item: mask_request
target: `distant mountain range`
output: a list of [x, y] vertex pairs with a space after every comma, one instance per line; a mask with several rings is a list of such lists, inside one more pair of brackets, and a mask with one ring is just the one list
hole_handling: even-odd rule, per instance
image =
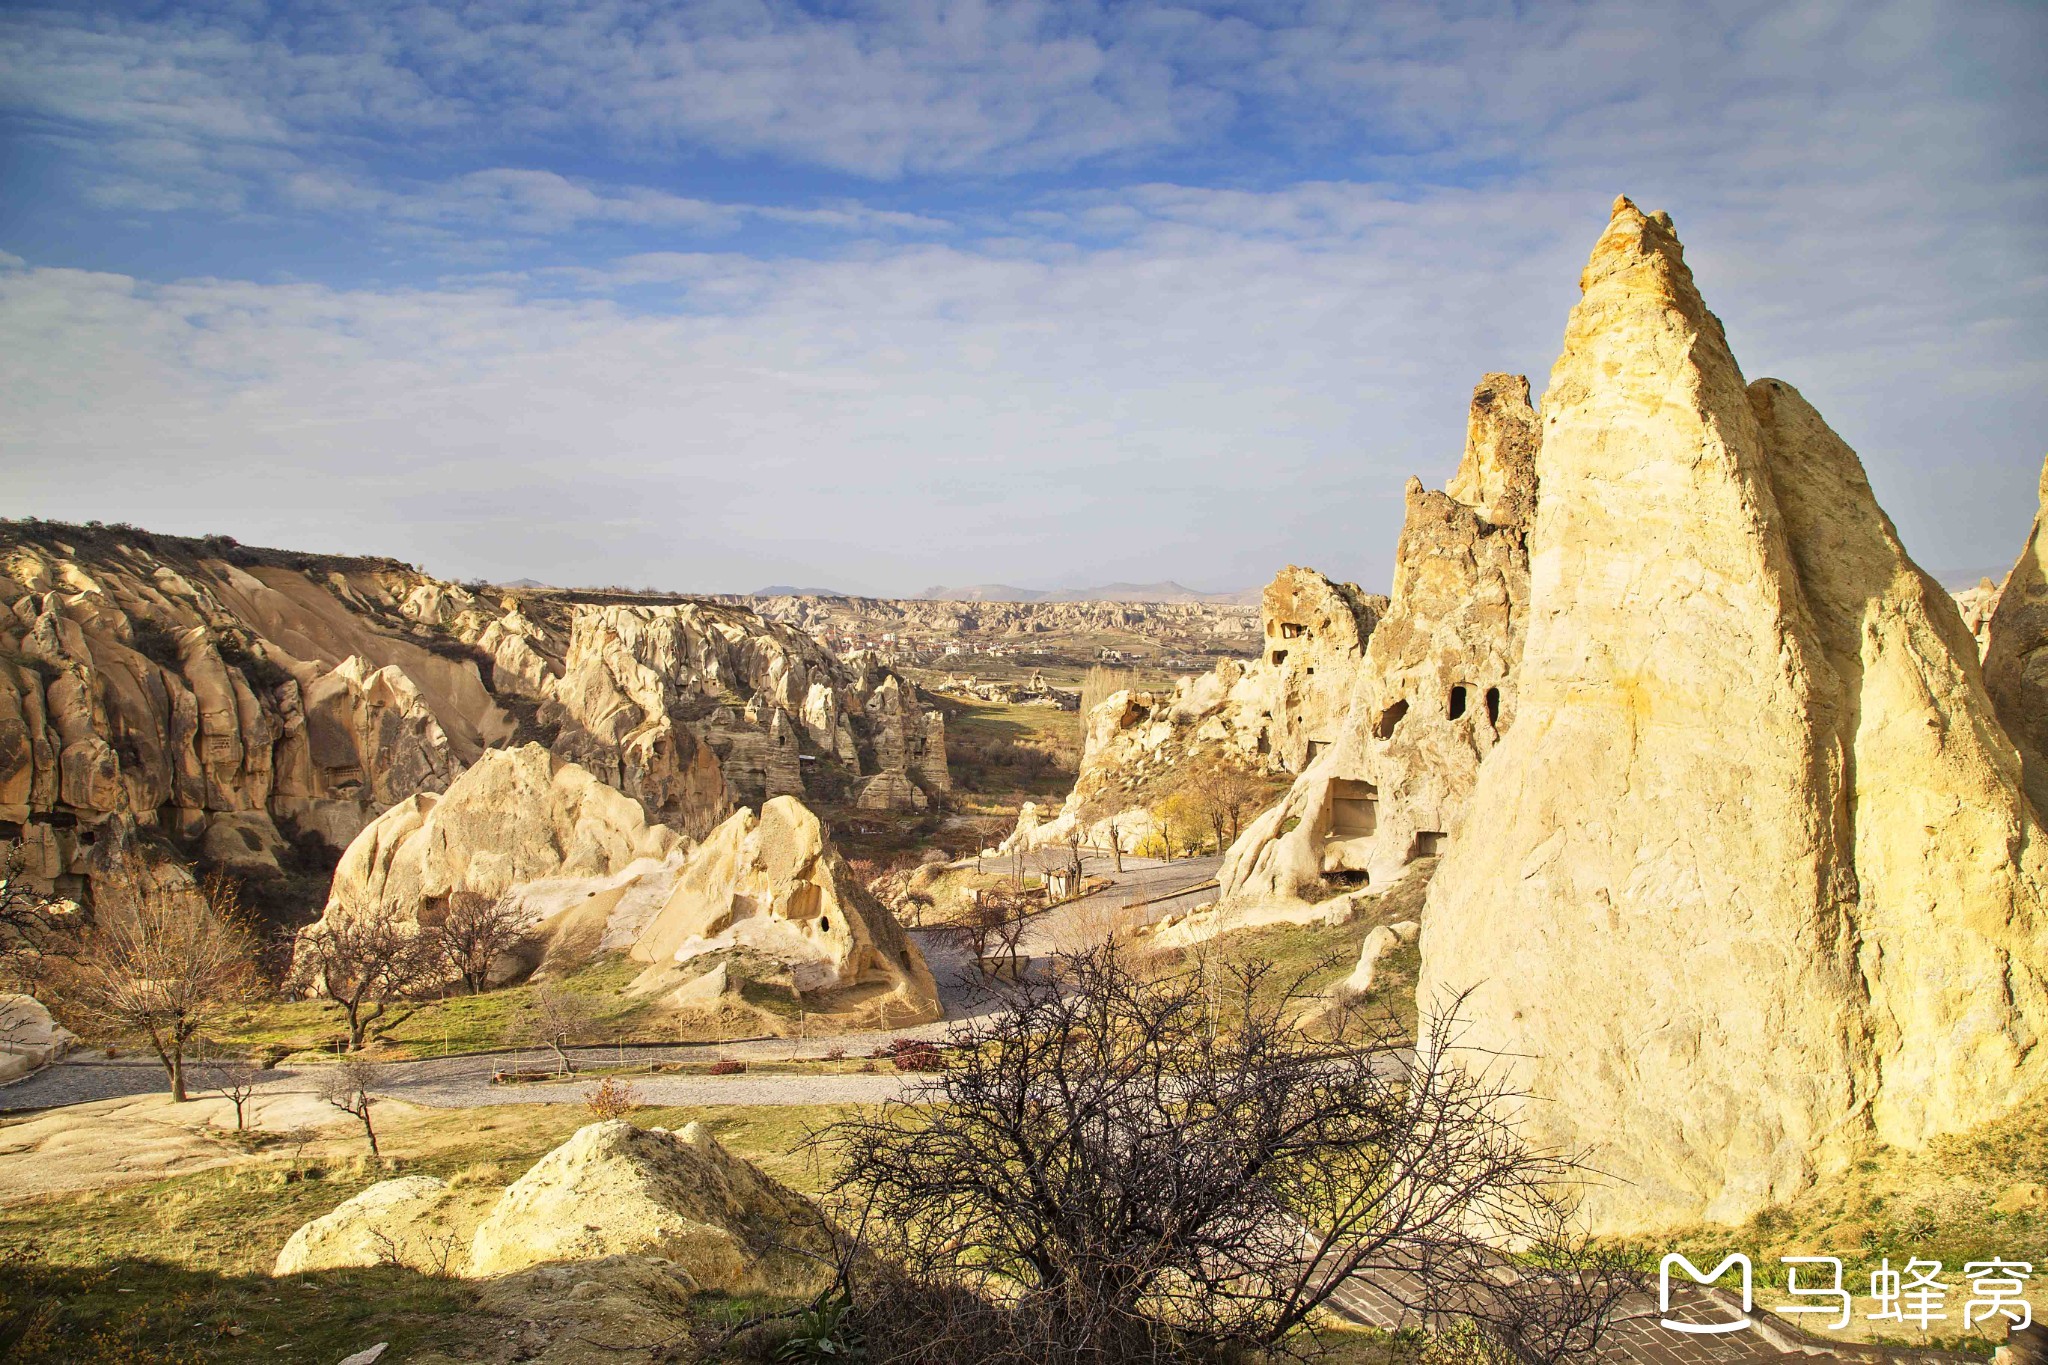
[[947, 601], [1200, 603], [1240, 605], [1258, 605], [1262, 592], [1255, 588], [1233, 592], [1204, 593], [1172, 581], [1141, 584], [1115, 583], [1089, 588], [1042, 590], [999, 584], [983, 584], [957, 587], [934, 586], [918, 594], [920, 600]]
[[749, 595], [757, 597], [774, 597], [785, 596], [831, 598], [847, 598], [855, 595], [832, 589], [783, 585], [769, 585], [756, 590]]

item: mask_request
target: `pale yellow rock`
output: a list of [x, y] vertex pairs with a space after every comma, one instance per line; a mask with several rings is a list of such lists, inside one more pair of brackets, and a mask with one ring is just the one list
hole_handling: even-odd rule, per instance
[[0, 994], [0, 1083], [15, 1080], [59, 1059], [77, 1042], [76, 1037], [53, 1020], [47, 1008], [33, 997], [16, 994]]
[[445, 1181], [429, 1175], [413, 1175], [374, 1184], [330, 1211], [298, 1228], [279, 1252], [272, 1273], [277, 1276], [346, 1268], [395, 1264], [430, 1273], [459, 1272], [467, 1252], [450, 1225], [449, 1190]]
[[758, 817], [745, 807], [709, 835], [685, 860], [669, 900], [645, 927], [631, 948], [632, 958], [664, 969], [710, 954], [744, 948], [785, 964], [797, 989], [837, 997], [820, 1003], [824, 1008], [878, 1010], [887, 1005], [894, 1023], [910, 1023], [939, 1017], [936, 987], [922, 956], [891, 914], [857, 882], [811, 810], [787, 795], [767, 802]]
[[1703, 307], [1668, 221], [1621, 201], [1592, 255], [1543, 407], [1528, 617], [1514, 724], [1482, 766], [1468, 809], [1436, 873], [1422, 921], [1423, 1003], [1467, 989], [1465, 1046], [1504, 1053], [1525, 1092], [1531, 1136], [1580, 1152], [1613, 1178], [1588, 1198], [1596, 1227], [1621, 1232], [1749, 1217], [1880, 1140], [1908, 1147], [1997, 1117], [2048, 1080], [2040, 860], [2013, 750], [1994, 720], [1956, 610], [1905, 556], [1850, 453], [1788, 387], [1767, 380], [1746, 389], [1716, 319]]
[[700, 1290], [802, 1294], [830, 1270], [797, 1252], [827, 1253], [832, 1243], [823, 1218], [808, 1202], [726, 1151], [698, 1124], [680, 1134], [640, 1129], [622, 1120], [588, 1125], [545, 1156], [509, 1188], [476, 1231], [467, 1268], [472, 1277], [503, 1276], [548, 1262], [590, 1261], [613, 1256], [650, 1256], [668, 1259]]
[[[458, 891], [488, 898], [513, 897], [533, 924], [560, 929], [600, 900], [604, 914], [582, 934], [560, 937], [559, 955], [582, 958], [627, 942], [673, 882], [682, 841], [669, 827], [649, 823], [641, 804], [535, 744], [487, 752], [443, 793], [414, 796], [383, 813], [350, 844], [338, 864], [322, 921], [392, 910], [408, 923], [426, 926], [440, 922]], [[622, 932], [607, 934], [617, 916]]]
[[2023, 757], [2027, 790], [2037, 813], [2048, 810], [2048, 461], [2044, 461], [2040, 490], [2041, 506], [2020, 556], [2009, 573], [1984, 626], [1984, 678], [2001, 722]]

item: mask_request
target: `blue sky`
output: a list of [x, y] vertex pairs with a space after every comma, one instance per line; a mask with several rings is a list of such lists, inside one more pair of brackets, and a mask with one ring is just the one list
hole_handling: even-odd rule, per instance
[[221, 4], [9, 7], [0, 19], [0, 502], [9, 514], [113, 520], [300, 548], [397, 554], [440, 573], [728, 591], [793, 580], [884, 593], [973, 580], [1048, 586], [1170, 577], [1214, 590], [1257, 584], [1291, 561], [1384, 589], [1408, 473], [1440, 486], [1455, 466], [1469, 386], [1487, 369], [1527, 372], [1540, 393], [1588, 250], [1616, 192], [1671, 212], [1746, 372], [1796, 383], [1864, 457], [1880, 495], [1922, 564], [1949, 571], [2008, 563], [2032, 514], [2048, 412], [2048, 9], [2039, 4], [646, 4]]

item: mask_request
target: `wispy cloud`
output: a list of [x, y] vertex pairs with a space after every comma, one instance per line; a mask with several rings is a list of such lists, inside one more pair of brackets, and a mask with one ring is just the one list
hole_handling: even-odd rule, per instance
[[[1291, 558], [1382, 583], [1406, 472], [1442, 480], [1457, 449], [1465, 390], [1482, 369], [1529, 369], [1540, 391], [1587, 242], [1617, 189], [1672, 211], [1745, 363], [1798, 382], [1862, 451], [1911, 544], [1935, 564], [2002, 559], [2026, 515], [2048, 397], [2048, 94], [2039, 80], [2048, 15], [2024, 2], [1942, 6], [1910, 0], [1689, 3], [1064, 4], [959, 0], [831, 6], [481, 0], [459, 7], [203, 2], [168, 9], [21, 9], [0, 17], [0, 120], [60, 187], [11, 218], [106, 234], [75, 257], [3, 243], [36, 259], [0, 273], [0, 445], [12, 494], [38, 510], [197, 526], [241, 506], [279, 538], [451, 558], [450, 568], [733, 586], [815, 568], [902, 590], [962, 571], [1020, 579], [1184, 576], [1243, 585]], [[231, 271], [197, 246], [220, 226], [260, 243]], [[322, 267], [341, 239], [376, 243], [374, 266]], [[559, 530], [565, 512], [615, 529], [595, 539]], [[282, 266], [260, 252], [270, 242], [303, 247]], [[449, 529], [450, 505], [490, 509]]]

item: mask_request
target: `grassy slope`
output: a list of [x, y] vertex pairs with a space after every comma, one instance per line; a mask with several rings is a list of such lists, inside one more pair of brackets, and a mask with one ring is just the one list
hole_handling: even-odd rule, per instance
[[[372, 1030], [393, 1057], [420, 1057], [503, 1047], [535, 988], [529, 983], [474, 996], [452, 994], [444, 1000], [395, 1004]], [[231, 1014], [216, 1034], [225, 1043], [253, 1046], [272, 1045], [298, 1050], [327, 1050], [346, 1040], [346, 1018], [340, 1006], [321, 1000], [255, 1002]], [[645, 967], [617, 955], [597, 960], [553, 983], [592, 997], [595, 1023], [590, 1041], [607, 1042], [621, 1035], [628, 1040], [664, 1038], [652, 1000], [628, 998], [622, 990]]]
[[[1999, 1258], [2032, 1263], [2031, 1298], [2037, 1317], [2048, 1311], [2048, 1130], [2039, 1104], [1965, 1135], [1936, 1141], [1920, 1153], [1881, 1149], [1841, 1174], [1824, 1179], [1785, 1206], [1764, 1211], [1741, 1227], [1704, 1229], [1641, 1248], [1651, 1267], [1667, 1251], [1682, 1251], [1704, 1269], [1729, 1251], [1745, 1251], [1755, 1264], [1759, 1303], [1766, 1307], [1785, 1301], [1783, 1255], [1834, 1255], [1844, 1261], [1844, 1284], [1856, 1298], [1856, 1318], [1843, 1336], [1856, 1340], [1945, 1346], [1983, 1351], [2002, 1336], [2002, 1326], [1985, 1335], [1982, 1323], [1965, 1335], [1961, 1319], [1969, 1294], [1961, 1269], [1967, 1262]], [[1899, 1270], [1909, 1257], [1941, 1261], [1941, 1280], [1955, 1286], [1947, 1300], [1948, 1319], [1929, 1332], [1868, 1321], [1870, 1275], [1884, 1257]]]
[[[476, 1329], [469, 1284], [385, 1268], [326, 1272], [274, 1280], [267, 1275], [278, 1251], [297, 1227], [394, 1172], [368, 1164], [354, 1138], [310, 1144], [299, 1160], [281, 1143], [242, 1165], [117, 1190], [0, 1207], [0, 1245], [15, 1255], [34, 1247], [37, 1265], [0, 1259], [0, 1328], [23, 1302], [56, 1300], [64, 1331], [11, 1358], [92, 1361], [318, 1362], [324, 1365], [382, 1339], [390, 1342], [394, 1360], [429, 1347], [459, 1348]], [[435, 1113], [389, 1126], [383, 1145], [400, 1171], [442, 1176], [490, 1195], [590, 1118], [579, 1106], [511, 1106]], [[840, 1112], [830, 1108], [728, 1107], [641, 1109], [633, 1121], [673, 1128], [699, 1118], [731, 1149], [797, 1189], [817, 1190], [825, 1175], [802, 1148], [807, 1134]]]

